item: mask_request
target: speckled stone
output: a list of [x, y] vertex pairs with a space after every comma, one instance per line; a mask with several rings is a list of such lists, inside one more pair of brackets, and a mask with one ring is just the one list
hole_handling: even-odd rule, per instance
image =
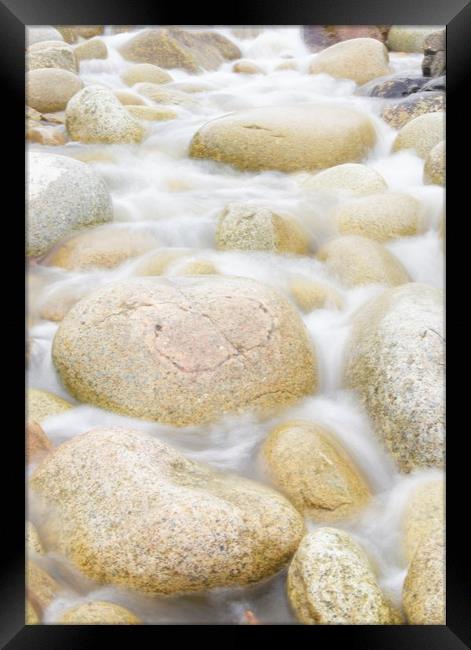
[[304, 537], [291, 563], [288, 574], [287, 586], [290, 603], [298, 620], [305, 624], [341, 624], [360, 625], [379, 624], [384, 625], [401, 623], [398, 614], [394, 611], [382, 592], [367, 555], [347, 532], [331, 528], [320, 528]]
[[285, 253], [307, 254], [309, 250], [309, 237], [295, 218], [289, 215], [277, 214], [271, 209], [248, 204], [232, 203], [227, 206], [220, 215], [216, 231], [216, 247], [221, 250], [261, 250]]
[[165, 108], [150, 106], [130, 105], [125, 106], [134, 118], [155, 121], [159, 121], [175, 119], [178, 117], [175, 111]]
[[72, 139], [86, 143], [131, 143], [140, 142], [144, 136], [144, 130], [140, 123], [129, 114], [112, 92], [97, 85], [90, 85], [75, 95], [68, 104], [66, 110], [66, 123], [67, 129]]
[[176, 89], [170, 89], [160, 84], [150, 83], [144, 82], [146, 83], [140, 83], [135, 86], [135, 90], [141, 95], [154, 102], [164, 104], [190, 106], [194, 104], [194, 100], [189, 94]]
[[405, 510], [403, 522], [404, 536], [404, 547], [406, 558], [410, 561], [419, 547], [436, 534], [443, 535], [445, 528], [445, 487], [443, 478], [423, 482], [414, 490], [409, 499]]
[[395, 98], [406, 97], [413, 93], [417, 92], [429, 81], [426, 77], [408, 74], [403, 72], [400, 72], [381, 78], [370, 81], [357, 90], [358, 94], [374, 97], [389, 98]]
[[302, 184], [303, 188], [313, 191], [336, 193], [342, 192], [357, 196], [361, 196], [383, 191], [387, 189], [387, 185], [383, 177], [375, 170], [365, 165], [356, 163], [344, 163], [346, 164], [337, 165], [302, 179]]
[[315, 309], [324, 308], [335, 308], [340, 309], [342, 306], [342, 300], [338, 292], [333, 288], [323, 283], [312, 280], [306, 277], [299, 276], [294, 278], [290, 281], [289, 288], [296, 303], [302, 310], [307, 313]]
[[424, 178], [423, 176], [424, 183], [429, 184], [445, 185], [446, 169], [446, 150], [445, 141], [441, 141], [430, 150], [425, 160], [424, 171]]
[[47, 257], [44, 263], [49, 266], [55, 266], [70, 270], [84, 270], [94, 268], [114, 268], [131, 258], [136, 257], [158, 246], [159, 242], [153, 233], [147, 230], [131, 228], [121, 224], [112, 224], [79, 233], [58, 246]]
[[105, 183], [91, 166], [68, 157], [47, 153], [29, 152], [28, 158], [27, 250], [28, 256], [39, 256], [45, 253], [64, 236], [88, 226], [111, 221], [113, 217], [111, 197]]
[[317, 258], [326, 264], [328, 270], [347, 287], [376, 283], [392, 286], [400, 285], [409, 281], [409, 277], [405, 269], [398, 259], [381, 244], [366, 237], [355, 235], [345, 235], [336, 238], [325, 244], [317, 253]]
[[223, 414], [252, 409], [261, 410], [279, 408], [315, 391], [317, 384], [317, 368], [305, 327], [294, 307], [274, 290], [250, 279], [218, 276], [135, 278], [106, 285], [83, 299], [69, 311], [60, 325], [53, 342], [53, 360], [65, 386], [79, 400], [121, 413], [181, 426], [193, 423], [209, 421]]
[[150, 435], [127, 429], [103, 428], [80, 435], [61, 445], [40, 465], [31, 478], [31, 489], [56, 513], [48, 519], [45, 530], [53, 548], [67, 556], [84, 574], [99, 583], [121, 586], [152, 595], [205, 591], [213, 587], [239, 586], [258, 581], [275, 573], [283, 567], [295, 551], [305, 528], [302, 518], [283, 496], [264, 486], [236, 475], [221, 473], [205, 465], [187, 459], [176, 450]]
[[398, 192], [384, 192], [343, 202], [333, 209], [330, 216], [339, 233], [343, 235], [360, 235], [379, 242], [385, 242], [396, 238], [416, 235], [420, 231], [423, 224], [423, 209], [420, 201], [409, 195]]
[[37, 421], [29, 420], [26, 426], [26, 465], [33, 461], [36, 461], [41, 458], [52, 449], [52, 445], [49, 439]]
[[77, 42], [79, 38], [88, 39], [104, 34], [104, 25], [60, 25], [62, 26], [57, 26], [57, 28], [66, 42], [71, 43]]
[[42, 113], [61, 111], [65, 109], [69, 100], [83, 88], [83, 84], [80, 78], [72, 72], [63, 69], [50, 67], [50, 68], [33, 69], [28, 72], [26, 76], [26, 96], [27, 104], [38, 111]]
[[38, 624], [40, 623], [40, 619], [38, 614], [36, 610], [29, 599], [27, 599], [26, 604], [26, 625], [33, 625]]
[[71, 403], [48, 391], [39, 389], [29, 388], [27, 392], [27, 404], [26, 409], [28, 420], [32, 420], [40, 423], [41, 421], [50, 416], [62, 413], [73, 407]]
[[46, 41], [63, 41], [64, 39], [62, 35], [58, 30], [51, 26], [45, 26], [41, 27], [27, 27], [26, 32], [26, 40], [28, 47], [36, 43]]
[[419, 116], [406, 123], [401, 129], [395, 139], [392, 150], [394, 152], [405, 149], [413, 149], [420, 157], [425, 158], [432, 149], [445, 138], [445, 112], [439, 111]]
[[443, 291], [431, 286], [417, 283], [409, 283], [400, 287], [389, 289], [360, 309], [354, 320], [351, 338], [347, 346], [345, 373], [345, 385], [356, 390], [372, 421], [376, 435], [383, 441], [395, 459], [400, 470], [406, 472], [422, 467], [442, 467], [444, 460], [444, 340]]
[[[349, 108], [313, 104], [309, 106], [269, 107], [250, 109], [211, 120], [201, 127], [193, 137], [190, 147], [190, 156], [194, 158], [207, 158], [232, 165], [243, 170], [277, 170], [286, 172], [321, 169], [348, 162], [357, 162], [364, 158], [376, 141], [376, 134], [373, 125], [367, 115]], [[293, 123], [298, 127], [293, 129]]]
[[262, 447], [262, 459], [274, 486], [284, 494], [300, 512], [317, 522], [328, 523], [350, 518], [366, 505], [371, 496], [369, 488], [359, 471], [330, 431], [314, 423], [299, 421], [292, 421], [279, 426], [268, 435]]
[[136, 625], [141, 623], [140, 619], [126, 608], [113, 603], [101, 601], [94, 601], [77, 605], [68, 609], [60, 615], [57, 621], [58, 624], [70, 624], [74, 625], [78, 624], [93, 625], [105, 624], [110, 625], [117, 625], [121, 624], [132, 625]]
[[60, 584], [55, 580], [42, 568], [35, 562], [28, 560], [26, 566], [26, 584], [29, 597], [36, 610], [42, 612], [57, 596], [63, 590]]
[[38, 532], [36, 528], [31, 522], [27, 521], [26, 524], [26, 547], [27, 553], [35, 553], [43, 556], [45, 552], [39, 536]]
[[350, 79], [359, 84], [363, 84], [375, 78], [387, 75], [391, 70], [389, 66], [389, 58], [387, 50], [383, 43], [375, 39], [369, 38], [355, 38], [335, 44], [319, 52], [314, 58], [308, 70], [312, 74], [325, 73], [337, 78]]
[[380, 115], [392, 128], [399, 129], [412, 120], [419, 116], [431, 113], [440, 112], [445, 110], [445, 94], [441, 92], [430, 92], [425, 92], [417, 93], [395, 104], [386, 106]]
[[253, 62], [245, 59], [241, 59], [241, 60], [234, 63], [232, 69], [233, 72], [243, 74], [265, 74], [264, 70], [259, 66]]
[[41, 42], [31, 45], [26, 52], [26, 65], [27, 69], [31, 70], [43, 68], [58, 68], [67, 70], [73, 73], [77, 73], [78, 69], [77, 61], [72, 47], [62, 41], [41, 41]]
[[99, 38], [92, 38], [76, 46], [74, 50], [76, 57], [78, 61], [94, 59], [108, 59], [108, 49], [105, 43]]
[[439, 26], [421, 26], [393, 25], [389, 31], [388, 36], [387, 44], [390, 50], [400, 52], [421, 53], [424, 49], [424, 42], [427, 36], [439, 29]]
[[444, 625], [446, 621], [445, 576], [445, 549], [444, 538], [443, 534], [433, 536], [418, 547], [409, 566], [408, 572], [403, 587], [403, 607], [408, 623], [414, 625]]
[[161, 84], [173, 81], [172, 77], [169, 73], [158, 66], [147, 63], [134, 64], [128, 68], [120, 75], [121, 79], [126, 85], [131, 86], [135, 85], [136, 83], [145, 82], [155, 84]]
[[422, 71], [425, 76], [437, 77], [443, 75], [446, 70], [446, 33], [444, 28], [442, 30], [431, 33], [424, 39], [424, 57], [422, 61]]

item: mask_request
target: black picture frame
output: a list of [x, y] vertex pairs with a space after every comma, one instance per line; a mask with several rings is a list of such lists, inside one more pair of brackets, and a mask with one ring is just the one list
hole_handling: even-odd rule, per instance
[[[20, 404], [15, 410], [18, 415], [18, 426], [11, 425], [17, 435], [4, 435], [12, 440], [12, 449], [4, 457], [3, 477], [7, 486], [3, 492], [6, 502], [16, 494], [17, 501], [2, 540], [7, 546], [1, 555], [0, 608], [0, 646], [14, 650], [22, 648], [73, 650], [77, 648], [110, 648], [116, 643], [134, 646], [145, 643], [145, 635], [161, 640], [162, 627], [171, 627], [170, 633], [173, 643], [182, 641], [182, 634], [192, 643], [204, 633], [206, 643], [236, 646], [251, 639], [258, 644], [270, 637], [279, 642], [306, 642], [325, 645], [334, 643], [352, 649], [417, 650], [460, 650], [467, 647], [471, 638], [469, 620], [469, 584], [464, 577], [469, 563], [466, 535], [461, 531], [467, 503], [459, 507], [460, 496], [468, 501], [462, 491], [460, 463], [462, 456], [458, 438], [467, 434], [459, 425], [447, 445], [447, 626], [120, 626], [61, 626], [47, 625], [25, 626], [24, 509], [25, 484], [22, 470], [24, 458], [23, 411]], [[447, 160], [447, 213], [451, 196], [463, 190], [459, 175], [450, 173], [453, 159], [458, 160], [461, 152], [452, 135], [452, 128], [463, 119], [463, 93], [471, 72], [471, 4], [461, 0], [364, 0], [360, 3], [347, 0], [306, 0], [293, 3], [266, 1], [254, 3], [239, 2], [223, 16], [216, 8], [195, 6], [192, 14], [188, 8], [156, 6], [160, 3], [117, 0], [82, 1], [50, 0], [0, 0], [0, 30], [2, 49], [0, 60], [1, 86], [8, 111], [4, 140], [5, 150], [19, 152], [18, 143], [23, 135], [25, 25], [89, 24], [174, 24], [201, 25], [216, 22], [221, 25], [362, 24], [447, 24]], [[20, 253], [14, 255], [9, 269], [20, 284], [16, 297], [15, 319], [6, 319], [9, 347], [14, 359], [6, 368], [22, 372], [24, 323], [21, 319], [24, 306], [21, 290], [23, 264]], [[9, 166], [9, 177], [19, 185], [13, 197], [16, 233], [20, 252], [24, 244], [23, 199], [24, 157], [20, 151], [15, 168]], [[466, 256], [454, 255], [452, 263], [447, 256], [447, 277], [453, 264], [459, 277], [464, 276]], [[6, 400], [9, 406], [21, 397], [21, 376], [16, 382], [8, 376], [13, 398]], [[452, 226], [447, 232], [447, 252], [456, 244]], [[452, 514], [455, 501], [462, 520]], [[457, 319], [458, 326], [466, 327], [463, 319]], [[447, 299], [447, 323], [451, 308]]]

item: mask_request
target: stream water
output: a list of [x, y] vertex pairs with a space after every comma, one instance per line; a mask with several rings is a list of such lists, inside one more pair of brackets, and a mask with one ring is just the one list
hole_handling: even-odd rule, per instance
[[[371, 116], [378, 134], [377, 144], [365, 163], [381, 173], [391, 190], [403, 191], [419, 199], [424, 207], [424, 230], [417, 236], [394, 240], [386, 245], [405, 266], [412, 280], [442, 287], [444, 271], [442, 243], [437, 233], [443, 205], [443, 188], [422, 183], [423, 160], [410, 151], [389, 154], [396, 132], [378, 117], [384, 100], [355, 95], [355, 82], [306, 73], [313, 54], [306, 50], [297, 27], [265, 29], [258, 37], [240, 41], [227, 29], [217, 29], [235, 41], [244, 55], [262, 68], [266, 75], [242, 75], [231, 72], [232, 62], [225, 63], [216, 71], [194, 76], [182, 70], [170, 70], [175, 81], [167, 86], [177, 88], [181, 83], [204, 84], [211, 89], [192, 94], [192, 105], [174, 107], [179, 119], [145, 123], [150, 133], [140, 145], [88, 145], [73, 143], [58, 147], [30, 144], [30, 148], [88, 160], [107, 182], [113, 201], [115, 222], [152, 230], [162, 246], [192, 249], [168, 268], [178, 273], [178, 265], [198, 257], [212, 262], [220, 273], [254, 278], [286, 293], [290, 276], [301, 273], [335, 286], [344, 301], [342, 309], [319, 309], [303, 316], [319, 362], [321, 390], [269, 421], [258, 421], [254, 416], [226, 417], [208, 427], [195, 426], [179, 430], [154, 423], [127, 418], [84, 404], [41, 423], [54, 445], [97, 426], [120, 425], [144, 430], [180, 449], [188, 456], [265, 483], [269, 482], [257, 460], [260, 443], [274, 425], [297, 416], [329, 426], [368, 479], [374, 495], [371, 505], [352, 523], [336, 524], [354, 533], [375, 561], [380, 583], [398, 606], [407, 563], [401, 549], [401, 519], [407, 496], [417, 483], [439, 472], [424, 471], [405, 476], [398, 473], [378, 443], [353, 394], [342, 389], [342, 357], [354, 310], [385, 288], [377, 285], [347, 289], [330, 277], [321, 263], [312, 257], [283, 256], [267, 253], [215, 251], [214, 236], [218, 213], [231, 201], [265, 204], [296, 215], [310, 233], [314, 249], [334, 234], [324, 216], [333, 199], [309, 191], [303, 184], [305, 175], [274, 172], [248, 173], [214, 162], [189, 159], [188, 146], [196, 130], [209, 119], [243, 108], [310, 102], [326, 102], [357, 107]], [[147, 623], [241, 623], [246, 609], [264, 623], [295, 623], [285, 595], [285, 572], [250, 589], [217, 589], [208, 594], [189, 597], [147, 599], [118, 589], [93, 584], [79, 575], [65, 559], [49, 553], [37, 561], [70, 586], [71, 592], [55, 600], [45, 612], [45, 622], [53, 622], [64, 608], [86, 599], [110, 600], [127, 606]], [[58, 324], [38, 317], [38, 304], [53, 295], [81, 296], [101, 285], [133, 275], [141, 259], [128, 261], [116, 269], [78, 273], [32, 264], [29, 270], [29, 308], [32, 324], [33, 351], [28, 373], [28, 386], [48, 390], [71, 400], [60, 382], [51, 362], [51, 344]], [[129, 65], [116, 49], [135, 33], [106, 34], [103, 38], [109, 49], [108, 59], [81, 62], [80, 75], [85, 83], [101, 83], [115, 90], [129, 90], [118, 76]], [[421, 55], [390, 54], [393, 70], [420, 73]], [[300, 70], [274, 71], [277, 65], [293, 56]], [[28, 517], [40, 527], [41, 518], [31, 501]]]

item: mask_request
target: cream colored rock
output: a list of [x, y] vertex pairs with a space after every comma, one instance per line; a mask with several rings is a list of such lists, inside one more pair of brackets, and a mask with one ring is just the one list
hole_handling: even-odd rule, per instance
[[34, 69], [27, 73], [26, 78], [26, 95], [28, 105], [40, 112], [44, 113], [64, 110], [69, 100], [83, 88], [83, 83], [77, 75], [67, 70], [56, 68], [42, 68], [40, 69]]
[[280, 63], [275, 67], [275, 71], [297, 71], [299, 68], [297, 62], [292, 60], [288, 60]]
[[302, 179], [302, 185], [305, 189], [322, 192], [329, 192], [333, 193], [342, 192], [357, 196], [361, 196], [383, 191], [387, 189], [387, 185], [383, 177], [375, 170], [365, 165], [356, 163], [346, 163], [341, 165], [337, 165]]
[[412, 196], [398, 192], [384, 192], [340, 203], [331, 213], [331, 218], [339, 233], [343, 235], [360, 235], [383, 243], [392, 239], [416, 235], [423, 227], [423, 208], [420, 202]]
[[272, 169], [286, 172], [322, 169], [343, 163], [360, 161], [375, 143], [376, 135], [372, 123], [366, 115], [348, 108], [313, 104], [309, 106], [269, 107], [251, 109], [214, 119], [202, 126], [193, 137], [190, 147], [190, 156], [197, 158], [209, 158], [220, 162], [229, 163], [242, 170], [257, 170]]
[[192, 261], [191, 261], [184, 265], [183, 268], [179, 269], [179, 275], [184, 275], [188, 276], [197, 275], [211, 275], [219, 273], [213, 263], [207, 260], [201, 259], [197, 259]]
[[85, 143], [133, 143], [140, 142], [144, 136], [144, 130], [140, 123], [131, 116], [112, 93], [106, 89], [96, 85], [90, 85], [75, 95], [69, 102], [66, 109], [66, 121], [67, 129], [72, 139]]
[[356, 38], [337, 43], [319, 52], [314, 58], [309, 69], [311, 74], [325, 73], [337, 78], [351, 79], [358, 84], [363, 84], [375, 78], [384, 76], [390, 73], [389, 58], [387, 50], [383, 43], [373, 38]]
[[429, 184], [445, 185], [446, 165], [445, 159], [446, 161], [445, 141], [441, 141], [430, 150], [425, 160], [424, 171], [424, 183]]
[[59, 595], [62, 590], [61, 585], [55, 580], [42, 568], [35, 562], [28, 560], [26, 566], [26, 583], [28, 594], [36, 609], [42, 612]]
[[162, 248], [150, 255], [145, 256], [142, 261], [138, 263], [134, 269], [135, 276], [159, 276], [165, 273], [169, 267], [187, 253], [191, 253], [191, 249]]
[[51, 26], [45, 26], [39, 27], [26, 27], [26, 43], [28, 47], [36, 43], [47, 41], [64, 41], [62, 34], [58, 30]]
[[166, 108], [136, 105], [127, 105], [127, 109], [134, 118], [153, 121], [161, 121], [175, 119], [178, 117], [176, 112]]
[[25, 133], [25, 139], [29, 141], [50, 146], [59, 146], [65, 144], [67, 141], [66, 135], [62, 127], [58, 127], [40, 126], [37, 122], [33, 122], [33, 124], [28, 124]]
[[262, 447], [262, 457], [274, 486], [284, 494], [300, 512], [317, 522], [333, 522], [350, 518], [361, 510], [367, 503], [372, 495], [359, 471], [330, 431], [314, 423], [299, 421], [292, 421], [279, 426], [268, 435]]
[[248, 60], [243, 59], [236, 62], [232, 67], [232, 71], [236, 73], [247, 74], [265, 74], [264, 70], [259, 66], [253, 62]]
[[309, 250], [309, 237], [295, 218], [289, 215], [278, 214], [271, 209], [248, 204], [232, 203], [227, 206], [220, 215], [216, 232], [216, 245], [219, 250], [262, 250], [286, 253], [306, 254]]
[[445, 576], [445, 548], [443, 535], [434, 535], [418, 547], [411, 561], [403, 587], [403, 607], [408, 623], [414, 625], [446, 625]]
[[399, 132], [393, 144], [393, 152], [399, 151], [405, 149], [413, 149], [422, 158], [426, 158], [433, 148], [444, 139], [445, 133], [445, 116], [444, 112], [435, 112], [419, 116], [407, 123]]
[[140, 83], [135, 86], [135, 90], [141, 95], [154, 102], [166, 104], [173, 104], [186, 106], [194, 104], [194, 99], [186, 93], [175, 89], [169, 89], [161, 86], [163, 84], [147, 83]]
[[345, 286], [350, 287], [374, 283], [384, 284], [390, 286], [400, 285], [409, 281], [409, 277], [405, 269], [396, 257], [380, 244], [368, 238], [357, 235], [345, 235], [334, 239], [323, 246], [317, 253], [317, 258], [326, 263], [328, 270], [342, 282]]
[[89, 39], [104, 34], [104, 25], [62, 25], [57, 27], [62, 36], [67, 43], [75, 43], [80, 39]]
[[158, 66], [147, 63], [142, 63], [129, 66], [120, 76], [122, 81], [129, 86], [133, 86], [137, 83], [144, 82], [155, 84], [163, 84], [173, 81], [172, 76], [167, 72]]
[[125, 90], [115, 90], [114, 94], [121, 104], [127, 107], [129, 105], [137, 105], [146, 106], [145, 101], [138, 95], [132, 92]]
[[45, 418], [62, 413], [73, 407], [73, 404], [48, 391], [33, 388], [29, 388], [27, 392], [27, 402], [26, 411], [28, 420], [32, 420], [40, 423]]
[[55, 336], [53, 346], [54, 363], [66, 387], [77, 399], [125, 414], [181, 426], [211, 420], [223, 414], [252, 409], [264, 411], [279, 408], [315, 391], [317, 384], [317, 369], [306, 330], [295, 308], [274, 290], [247, 278], [225, 277], [214, 275], [189, 278], [137, 278], [109, 284], [84, 298], [67, 313]]
[[126, 608], [113, 603], [101, 601], [94, 601], [77, 605], [68, 609], [60, 615], [57, 621], [58, 624], [87, 625], [97, 625], [101, 624], [114, 625], [124, 624], [127, 625], [136, 625], [141, 623], [140, 619]]
[[51, 253], [45, 260], [46, 265], [59, 267], [70, 270], [87, 270], [93, 268], [114, 268], [131, 258], [136, 257], [158, 246], [158, 240], [152, 232], [147, 230], [131, 228], [120, 224], [112, 224], [79, 233], [58, 246]]
[[344, 378], [346, 387], [356, 391], [372, 422], [376, 435], [386, 445], [401, 471], [407, 472], [417, 468], [442, 467], [444, 459], [444, 323], [442, 291], [432, 286], [416, 283], [409, 283], [386, 291], [359, 310], [354, 320], [351, 337], [346, 349]]
[[82, 573], [99, 583], [124, 587], [153, 595], [206, 591], [211, 588], [246, 585], [268, 577], [279, 571], [292, 556], [303, 534], [303, 519], [285, 498], [273, 490], [237, 475], [221, 473], [203, 464], [188, 460], [176, 450], [151, 435], [127, 429], [102, 428], [77, 436], [60, 446], [37, 468], [30, 481], [32, 492], [53, 510], [45, 526], [45, 533], [51, 541], [51, 547], [64, 554]]
[[318, 308], [333, 308], [340, 309], [342, 306], [342, 300], [338, 292], [330, 286], [301, 276], [292, 279], [289, 285], [290, 290], [295, 301], [300, 308], [306, 313]]
[[305, 624], [339, 624], [362, 625], [379, 624], [383, 625], [400, 623], [399, 618], [383, 594], [367, 555], [359, 545], [347, 532], [331, 528], [320, 528], [304, 537], [291, 563], [288, 574], [287, 589], [290, 603], [298, 620]]
[[443, 535], [445, 530], [445, 488], [443, 479], [435, 479], [420, 484], [413, 492], [406, 507], [403, 521], [404, 535], [404, 549], [407, 560], [411, 561], [418, 548], [423, 546], [425, 542], [435, 535]]
[[77, 60], [80, 61], [94, 59], [108, 59], [108, 49], [105, 43], [99, 38], [92, 38], [76, 46], [74, 50]]
[[422, 26], [392, 25], [388, 33], [387, 44], [390, 50], [398, 52], [411, 52], [422, 53], [424, 50], [424, 42], [426, 37], [430, 34], [440, 29], [440, 26]]
[[28, 520], [26, 523], [26, 548], [28, 553], [34, 553], [40, 555], [44, 555], [45, 552], [42, 544], [37, 530], [35, 526]]
[[40, 623], [40, 619], [38, 614], [36, 610], [29, 599], [27, 599], [26, 604], [26, 625], [33, 625], [38, 624]]
[[35, 421], [29, 419], [26, 425], [26, 443], [25, 447], [26, 457], [26, 465], [32, 462], [36, 462], [46, 455], [52, 449], [52, 445], [49, 439], [39, 424]]
[[77, 73], [78, 69], [77, 61], [72, 47], [62, 41], [41, 41], [30, 46], [27, 51], [26, 56], [26, 66], [28, 70], [47, 68], [58, 68], [67, 70], [73, 73]]

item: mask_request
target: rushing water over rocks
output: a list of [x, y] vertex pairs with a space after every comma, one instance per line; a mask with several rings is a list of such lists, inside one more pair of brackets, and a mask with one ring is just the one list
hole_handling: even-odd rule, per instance
[[[352, 519], [334, 523], [336, 527], [351, 533], [375, 562], [380, 585], [395, 608], [401, 606], [401, 592], [408, 565], [402, 546], [403, 516], [408, 498], [418, 484], [441, 475], [438, 469], [421, 469], [402, 475], [373, 432], [372, 424], [357, 395], [346, 389], [343, 376], [345, 356], [355, 313], [387, 288], [385, 284], [342, 283], [315, 253], [338, 233], [330, 216], [343, 199], [352, 200], [351, 194], [310, 186], [308, 171], [245, 171], [217, 161], [189, 157], [190, 142], [205, 123], [233, 112], [277, 106], [320, 106], [352, 109], [368, 117], [375, 132], [375, 141], [369, 140], [362, 162], [381, 176], [389, 190], [411, 196], [422, 206], [415, 235], [386, 239], [381, 245], [396, 257], [410, 281], [442, 288], [444, 271], [443, 246], [439, 231], [443, 214], [444, 187], [423, 183], [424, 160], [411, 149], [390, 152], [398, 132], [379, 117], [388, 100], [359, 94], [353, 81], [307, 72], [314, 57], [304, 46], [299, 28], [262, 29], [254, 38], [238, 39], [230, 29], [218, 28], [240, 48], [241, 54], [259, 67], [262, 74], [234, 73], [232, 60], [196, 76], [182, 69], [167, 70], [173, 79], [161, 87], [167, 91], [177, 91], [167, 108], [175, 113], [175, 119], [140, 122], [145, 134], [140, 144], [87, 144], [72, 141], [61, 146], [30, 144], [30, 150], [67, 156], [87, 163], [103, 178], [111, 196], [115, 224], [132, 234], [143, 233], [152, 243], [152, 248], [136, 247], [135, 256], [103, 269], [92, 266], [65, 268], [32, 261], [28, 273], [28, 290], [30, 351], [28, 386], [52, 392], [72, 403], [74, 407], [42, 419], [41, 424], [54, 446], [95, 428], [122, 427], [142, 431], [174, 447], [188, 458], [272, 486], [268, 473], [260, 459], [261, 445], [270, 431], [291, 420], [306, 420], [331, 431], [366, 480], [371, 496], [364, 510]], [[270, 286], [296, 305], [293, 283], [301, 277], [328, 288], [336, 300], [311, 311], [298, 310], [308, 333], [318, 372], [317, 392], [265, 418], [252, 413], [228, 414], [209, 424], [192, 424], [183, 428], [124, 416], [87, 404], [77, 404], [63, 386], [52, 360], [52, 343], [63, 316], [80, 299], [111, 283], [154, 273], [159, 264], [165, 276], [181, 276], [198, 269], [215, 269], [220, 276], [243, 276]], [[281, 573], [249, 587], [217, 588], [203, 594], [150, 598], [120, 588], [100, 585], [84, 577], [63, 555], [48, 550], [34, 559], [64, 586], [44, 612], [44, 622], [55, 622], [65, 610], [88, 600], [109, 601], [128, 608], [145, 623], [242, 623], [248, 609], [263, 623], [295, 623], [286, 595], [287, 566]], [[275, 250], [225, 250], [215, 246], [219, 217], [230, 204], [243, 204], [294, 217], [305, 233], [309, 255], [281, 254]], [[135, 91], [120, 76], [134, 64], [121, 57], [120, 50], [134, 35], [135, 31], [112, 34], [108, 27], [101, 39], [107, 46], [109, 58], [80, 61], [80, 77], [86, 86], [99, 85], [111, 91]], [[421, 55], [389, 53], [391, 72], [420, 75]], [[31, 496], [28, 517], [41, 531], [48, 514]], [[322, 525], [306, 517], [306, 528], [312, 532]], [[348, 158], [337, 163], [356, 161]]]

